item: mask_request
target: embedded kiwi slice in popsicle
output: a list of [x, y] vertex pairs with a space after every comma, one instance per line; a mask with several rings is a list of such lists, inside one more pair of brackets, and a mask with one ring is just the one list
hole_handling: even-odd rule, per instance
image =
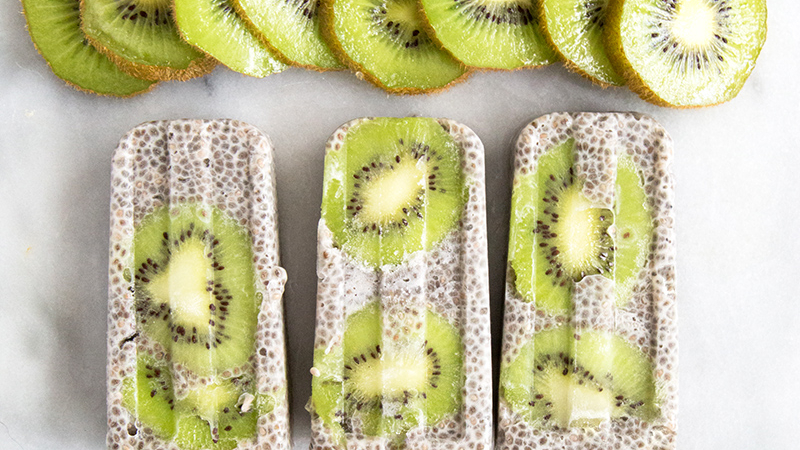
[[125, 71], [137, 77], [152, 80], [184, 80], [203, 75], [211, 71], [216, 66], [216, 60], [207, 56], [182, 40], [172, 18], [172, 2], [168, 0], [81, 0], [81, 18], [82, 28], [92, 45], [107, 56]]
[[336, 430], [340, 436], [355, 429], [366, 435], [387, 437], [394, 441], [402, 440], [409, 429], [418, 426], [430, 426], [457, 412], [460, 407], [463, 382], [463, 349], [459, 332], [442, 317], [428, 310], [426, 315], [422, 345], [389, 352], [382, 346], [381, 311], [378, 301], [347, 317], [342, 346], [327, 354], [322, 349], [315, 353], [315, 375], [312, 388], [312, 401], [315, 411], [325, 423]]
[[362, 122], [350, 128], [340, 148], [329, 151], [327, 155], [322, 210], [322, 216], [333, 233], [335, 242], [351, 255], [372, 266], [401, 263], [410, 253], [428, 248], [442, 240], [447, 233], [454, 229], [460, 219], [465, 199], [466, 189], [461, 168], [460, 149], [451, 136], [432, 118], [378, 118]]
[[649, 421], [658, 415], [659, 410], [652, 364], [644, 353], [617, 335], [596, 331], [585, 331], [576, 339], [574, 329], [565, 326], [538, 333], [521, 350], [516, 359], [501, 371], [501, 396], [525, 421], [539, 428], [595, 427], [604, 421], [634, 417]]
[[548, 41], [563, 58], [568, 68], [585, 76], [602, 86], [615, 85], [619, 86], [624, 84], [624, 80], [614, 69], [605, 50], [603, 39], [603, 30], [605, 26], [608, 0], [541, 0], [541, 12], [543, 29]]
[[424, 21], [416, 0], [322, 0], [320, 5], [323, 35], [336, 55], [356, 73], [388, 91], [396, 93], [420, 93], [440, 90], [462, 80], [468, 72], [463, 65], [435, 44], [424, 29]]
[[149, 91], [157, 83], [134, 77], [124, 72], [87, 42], [80, 26], [79, 0], [22, 0], [23, 7], [31, 37], [37, 49], [47, 62], [55, 74], [77, 89], [104, 95], [126, 97]]
[[287, 66], [277, 58], [273, 52], [269, 49], [252, 34], [245, 22], [235, 11], [232, 0], [174, 0], [175, 19], [181, 34], [186, 41], [214, 57], [232, 70], [249, 76], [260, 77], [283, 71]]
[[549, 64], [557, 60], [556, 54], [548, 45], [542, 33], [536, 2], [532, 0], [420, 0], [428, 27], [435, 39], [456, 58], [468, 66], [493, 69], [512, 69]]
[[261, 40], [291, 64], [314, 70], [345, 69], [344, 65], [338, 60], [322, 37], [320, 29], [319, 8], [319, 0], [233, 0], [237, 10]]
[[765, 0], [644, 0], [634, 1], [623, 0], [610, 3], [605, 37], [607, 50], [616, 69], [626, 80], [630, 88], [646, 100], [663, 106], [696, 107], [722, 103], [736, 96], [751, 73], [766, 37], [766, 23], [767, 9]]
[[599, 274], [615, 280], [617, 303], [622, 307], [627, 301], [646, 259], [653, 227], [642, 182], [629, 158], [621, 158], [616, 183], [617, 198], [614, 210], [593, 206], [583, 193], [584, 180], [576, 176], [573, 158], [574, 140], [570, 139], [547, 151], [539, 160], [535, 173], [519, 176], [515, 183], [512, 202], [510, 262], [516, 276], [515, 285], [518, 292], [526, 301], [535, 301], [537, 307], [554, 314], [564, 314], [572, 310], [571, 295], [575, 283], [589, 275]]
[[[175, 402], [171, 370], [168, 362], [140, 352], [137, 358], [136, 365], [137, 369], [135, 376], [124, 379], [122, 387], [122, 404], [130, 413], [136, 417], [136, 423], [151, 430], [153, 434], [164, 439], [169, 439], [174, 435], [176, 430], [174, 412]], [[129, 426], [128, 433], [135, 434], [139, 431]]]
[[233, 368], [246, 364], [253, 350], [259, 303], [255, 295], [255, 279], [249, 234], [232, 219], [217, 208], [196, 204], [184, 204], [169, 208], [165, 207], [155, 211], [143, 219], [134, 236], [135, 302], [136, 318], [141, 330], [171, 352], [173, 362], [180, 363], [201, 374]]

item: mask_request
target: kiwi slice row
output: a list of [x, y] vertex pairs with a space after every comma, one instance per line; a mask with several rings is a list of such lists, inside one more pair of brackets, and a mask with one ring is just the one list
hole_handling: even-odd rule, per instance
[[[473, 68], [505, 70], [546, 65], [562, 58], [567, 66], [603, 86], [627, 84], [644, 99], [663, 106], [692, 107], [711, 105], [732, 99], [742, 87], [753, 68], [766, 36], [766, 0], [757, 0], [387, 0], [107, 0], [80, 0], [80, 31], [68, 38], [60, 27], [51, 32], [36, 22], [75, 23], [74, 8], [37, 8], [29, 22], [33, 40], [39, 46], [64, 39], [80, 42], [86, 40], [131, 76], [152, 81], [193, 78], [210, 72], [218, 61], [236, 71], [258, 78], [284, 70], [288, 64], [322, 71], [346, 67], [385, 90], [403, 95], [439, 91], [465, 79]], [[94, 73], [68, 58], [55, 58], [55, 51], [45, 50], [48, 61], [58, 60], [56, 73], [85, 90], [124, 96], [147, 90], [128, 87], [114, 88], [114, 79], [106, 86], [100, 76], [76, 78], [73, 73]], [[25, 0], [26, 11], [33, 8]], [[62, 5], [77, 3], [61, 0]]]
[[[226, 450], [236, 448], [241, 440], [255, 437], [257, 418], [274, 409], [275, 399], [255, 390], [255, 372], [249, 357], [255, 350], [255, 338], [260, 301], [255, 291], [256, 280], [250, 236], [234, 219], [215, 207], [190, 203], [162, 207], [145, 216], [135, 230], [133, 242], [133, 266], [122, 274], [133, 285], [134, 305], [137, 333], [132, 339], [137, 347], [136, 371], [122, 381], [122, 405], [135, 418], [128, 430], [129, 435], [144, 432], [175, 443], [180, 449], [191, 450], [209, 449]], [[174, 388], [176, 370], [182, 371], [182, 380], [200, 378], [200, 382], [184, 383], [180, 391]]]

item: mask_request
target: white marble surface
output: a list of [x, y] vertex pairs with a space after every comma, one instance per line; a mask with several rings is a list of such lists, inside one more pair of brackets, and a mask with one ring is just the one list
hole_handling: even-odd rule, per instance
[[626, 89], [601, 90], [558, 65], [538, 70], [480, 74], [440, 95], [399, 98], [387, 95], [347, 73], [322, 74], [294, 69], [262, 80], [246, 78], [220, 67], [208, 77], [184, 83], [165, 83], [151, 93], [127, 100], [101, 98], [71, 90], [52, 74], [29, 41], [18, 1], [6, 0], [0, 4], [0, 296], [0, 449], [103, 449], [105, 441], [105, 354], [107, 239], [110, 155], [122, 133], [143, 121], [167, 118], [235, 118], [250, 122], [272, 136], [277, 148], [278, 188], [282, 258], [290, 279], [286, 293], [294, 434], [297, 449], [307, 446], [309, 417], [302, 407], [309, 395], [315, 294], [315, 233], [321, 195], [323, 146], [328, 134], [345, 121], [364, 115], [449, 117], [471, 126], [483, 140], [487, 155], [491, 279], [495, 343], [499, 343], [510, 187], [510, 153], [515, 134], [534, 117], [553, 111], [635, 110], [655, 116], [674, 137], [677, 196], [680, 330], [680, 449], [798, 449], [796, 431], [800, 424], [800, 306], [797, 283], [800, 263], [800, 210], [798, 122], [800, 118], [800, 37], [792, 20], [800, 15], [800, 4], [792, 0], [770, 0], [768, 40], [755, 71], [738, 98], [728, 104], [701, 110], [676, 111], [647, 105]]

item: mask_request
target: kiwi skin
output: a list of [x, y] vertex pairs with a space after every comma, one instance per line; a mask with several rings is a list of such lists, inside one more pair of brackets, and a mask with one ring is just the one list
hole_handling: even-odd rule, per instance
[[[576, 64], [562, 54], [559, 48], [553, 40], [549, 32], [543, 4], [545, 0], [536, 0], [536, 4], [539, 17], [539, 22], [542, 28], [542, 32], [548, 44], [569, 71], [576, 73], [589, 80], [595, 85], [605, 89], [611, 87], [618, 87], [624, 84], [615, 84], [605, 82], [589, 74]], [[612, 2], [614, 1], [609, 1], [609, 7]], [[604, 31], [604, 39], [606, 33]]]
[[[114, 63], [123, 71], [137, 78], [153, 81], [169, 81], [173, 80], [184, 81], [203, 76], [211, 72], [215, 68], [218, 63], [214, 58], [209, 55], [191, 61], [186, 68], [180, 69], [163, 66], [157, 66], [137, 63], [126, 59], [120, 56], [108, 49], [99, 42], [85, 33], [87, 39], [92, 46]], [[85, 9], [85, 0], [80, 0], [80, 9], [82, 13]], [[174, 17], [171, 18], [174, 24]]]
[[[320, 28], [323, 38], [339, 61], [352, 71], [358, 79], [365, 79], [375, 85], [387, 92], [398, 95], [412, 95], [443, 92], [447, 90], [451, 87], [466, 80], [472, 74], [472, 69], [455, 59], [465, 70], [464, 74], [445, 85], [437, 88], [413, 88], [409, 87], [397, 88], [391, 88], [385, 85], [376, 77], [367, 71], [363, 66], [349, 58], [343, 47], [336, 36], [334, 29], [334, 15], [333, 8], [335, 0], [321, 0], [319, 8], [320, 20]], [[441, 49], [441, 43], [435, 40], [435, 37], [429, 33], [436, 45]], [[426, 24], [428, 20], [423, 20], [422, 23]], [[424, 32], [429, 32], [426, 28]], [[448, 56], [452, 56], [448, 51]]]
[[[708, 104], [692, 105], [677, 105], [669, 102], [650, 90], [644, 81], [634, 69], [625, 56], [620, 33], [621, 18], [624, 7], [627, 0], [610, 0], [608, 6], [608, 10], [606, 18], [606, 25], [603, 35], [605, 46], [610, 60], [614, 68], [625, 80], [628, 87], [642, 99], [650, 103], [660, 106], [681, 109], [693, 109], [719, 105], [735, 97], [745, 82], [727, 97], [718, 102]], [[764, 33], [766, 36], [766, 7], [765, 5]], [[753, 60], [757, 59], [760, 50], [754, 55]]]

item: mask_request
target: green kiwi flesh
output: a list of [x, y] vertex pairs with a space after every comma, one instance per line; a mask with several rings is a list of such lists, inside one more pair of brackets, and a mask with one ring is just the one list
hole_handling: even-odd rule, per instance
[[679, 107], [698, 107], [722, 103], [736, 96], [751, 73], [766, 38], [766, 23], [767, 9], [765, 0], [654, 0], [630, 1], [623, 0], [611, 4], [605, 38], [609, 55], [618, 72], [622, 74], [630, 87], [644, 99], [660, 105]]
[[429, 248], [440, 241], [458, 225], [466, 198], [466, 187], [461, 167], [460, 147], [436, 120], [427, 118], [376, 118], [353, 125], [347, 132], [340, 149], [330, 149], [326, 157], [322, 209], [322, 215], [333, 234], [335, 243], [352, 256], [372, 266], [401, 263], [411, 253]]
[[259, 304], [255, 294], [255, 275], [249, 234], [232, 219], [217, 208], [192, 204], [183, 204], [170, 208], [164, 207], [155, 211], [143, 219], [134, 236], [135, 313], [140, 330], [170, 351], [172, 361], [180, 363], [201, 375], [235, 368], [246, 364], [253, 350]]
[[168, 0], [81, 0], [81, 16], [82, 28], [91, 43], [124, 70], [140, 78], [159, 80], [179, 79], [183, 80], [203, 75], [211, 71], [215, 65], [215, 61], [182, 40], [172, 18], [172, 3]]
[[80, 27], [79, 0], [23, 0], [22, 2], [28, 25], [28, 30], [36, 47], [56, 75], [77, 89], [103, 95], [127, 97], [146, 92], [156, 86], [153, 81], [141, 80], [122, 71], [111, 61], [88, 43]]
[[191, 44], [209, 54], [234, 71], [254, 77], [262, 77], [285, 70], [286, 64], [282, 62], [250, 31], [245, 22], [236, 12], [231, 0], [174, 0], [175, 20], [184, 39]]
[[440, 90], [464, 78], [468, 71], [462, 64], [436, 45], [425, 30], [423, 18], [416, 0], [322, 0], [322, 32], [337, 57], [348, 65], [353, 71], [386, 90], [395, 93], [419, 93]]
[[[175, 397], [170, 363], [165, 360], [140, 352], [137, 358], [137, 376], [123, 380], [122, 405], [135, 416], [138, 426], [146, 428], [154, 435], [166, 441], [173, 441], [183, 450], [230, 450], [236, 448], [241, 440], [255, 437], [257, 417], [270, 413], [274, 407], [274, 398], [255, 393], [252, 381], [248, 377], [242, 376], [227, 379], [213, 378], [209, 383], [196, 386], [180, 399]], [[137, 433], [138, 429], [129, 428], [129, 433]]]
[[342, 69], [346, 67], [338, 60], [322, 37], [320, 29], [319, 0], [235, 0], [235, 5], [243, 18], [248, 22], [258, 37], [294, 65], [316, 70]]
[[627, 303], [646, 259], [653, 228], [642, 182], [633, 165], [623, 156], [616, 182], [617, 200], [614, 211], [594, 206], [583, 193], [584, 181], [575, 175], [573, 154], [575, 143], [572, 138], [552, 148], [540, 157], [535, 172], [520, 176], [515, 181], [512, 204], [509, 258], [515, 274], [515, 287], [525, 301], [534, 301], [537, 307], [551, 314], [568, 314], [572, 309], [571, 295], [575, 284], [586, 276], [599, 274], [615, 280], [615, 291], [620, 307]]
[[586, 76], [601, 85], [613, 85], [620, 86], [624, 84], [624, 80], [614, 69], [607, 55], [603, 40], [603, 30], [605, 26], [608, 0], [540, 0], [543, 29], [550, 43], [567, 63], [567, 67]]
[[341, 438], [357, 429], [366, 436], [384, 436], [395, 442], [402, 441], [407, 431], [418, 426], [433, 426], [460, 409], [463, 383], [463, 350], [459, 332], [442, 317], [430, 311], [426, 314], [422, 346], [412, 345], [399, 351], [388, 352], [382, 344], [381, 308], [378, 301], [347, 317], [342, 345], [327, 353], [319, 349], [315, 354], [314, 367], [319, 373], [314, 377], [312, 385], [312, 404], [317, 415]]
[[645, 354], [618, 335], [597, 331], [588, 331], [578, 334], [571, 327], [563, 326], [538, 333], [524, 345], [516, 359], [501, 370], [500, 395], [525, 421], [538, 428], [595, 427], [605, 421], [635, 417], [647, 421], [658, 416], [659, 410], [652, 364]]
[[421, 0], [424, 15], [437, 41], [455, 57], [468, 66], [480, 68], [497, 69], [512, 69], [549, 64], [557, 60], [557, 56], [549, 47], [542, 33], [534, 0]]

